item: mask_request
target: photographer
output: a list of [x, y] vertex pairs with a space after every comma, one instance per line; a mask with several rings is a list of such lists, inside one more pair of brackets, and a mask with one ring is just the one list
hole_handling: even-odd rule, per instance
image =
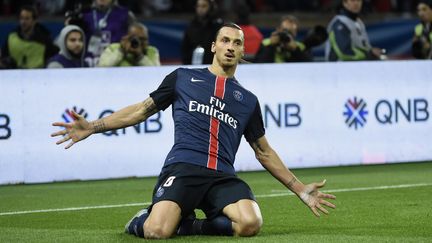
[[291, 15], [287, 15], [282, 17], [279, 27], [272, 33], [270, 37], [263, 40], [257, 54], [256, 54], [254, 62], [259, 63], [272, 63], [295, 62], [303, 62], [312, 61], [312, 57], [309, 48], [302, 42], [296, 41], [295, 38], [297, 34], [298, 25], [298, 21], [296, 17]]
[[114, 43], [108, 46], [103, 52], [100, 58], [98, 66], [102, 67], [123, 66], [159, 66], [160, 64], [159, 53], [156, 47], [148, 45], [148, 30], [143, 24], [135, 23], [130, 26], [127, 34], [122, 38], [120, 43]]

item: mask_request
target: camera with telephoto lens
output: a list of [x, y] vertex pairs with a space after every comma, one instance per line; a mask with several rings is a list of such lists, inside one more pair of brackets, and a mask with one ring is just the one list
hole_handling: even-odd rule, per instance
[[287, 29], [283, 29], [277, 33], [279, 37], [281, 43], [287, 43], [293, 40], [293, 38], [290, 32]]
[[136, 49], [140, 47], [141, 45], [141, 41], [139, 37], [135, 36], [131, 36], [129, 39], [130, 45], [133, 49]]

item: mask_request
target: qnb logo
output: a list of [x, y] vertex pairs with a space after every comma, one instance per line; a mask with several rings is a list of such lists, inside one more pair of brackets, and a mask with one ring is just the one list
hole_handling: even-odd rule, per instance
[[348, 100], [345, 104], [345, 112], [342, 114], [346, 117], [345, 122], [348, 126], [349, 127], [353, 127], [357, 130], [358, 127], [363, 127], [366, 122], [366, 116], [368, 115], [368, 111], [366, 109], [366, 102], [362, 99], [358, 99], [355, 96], [353, 100], [349, 99]]
[[10, 138], [12, 134], [12, 131], [10, 125], [11, 120], [9, 116], [9, 115], [0, 113], [0, 140], [5, 140]]
[[75, 112], [80, 115], [81, 115], [85, 118], [89, 117], [88, 116], [88, 113], [82, 108], [78, 110], [76, 106], [74, 106], [72, 110], [67, 109], [65, 111], [62, 115], [63, 120], [68, 123], [75, 120], [75, 118], [73, 116], [71, 111], [73, 110]]

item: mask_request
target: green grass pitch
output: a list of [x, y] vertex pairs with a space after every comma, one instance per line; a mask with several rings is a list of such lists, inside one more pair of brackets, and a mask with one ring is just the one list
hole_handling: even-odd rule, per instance
[[[287, 194], [285, 189], [266, 172], [238, 173], [251, 187], [257, 197], [264, 219], [263, 228], [257, 236], [249, 238], [213, 237], [196, 236], [171, 238], [169, 242], [394, 242], [432, 242], [432, 162], [420, 163], [304, 169], [294, 170], [297, 176], [305, 183], [327, 179], [327, 185], [325, 190], [335, 194], [337, 198], [334, 202], [337, 206], [337, 210], [332, 210], [330, 215], [317, 218], [294, 196]], [[143, 206], [138, 205], [150, 201], [152, 191], [156, 178], [147, 178], [42, 184], [0, 186], [0, 242], [138, 242], [143, 240], [123, 233], [124, 224]], [[45, 209], [56, 209], [48, 212], [34, 212]], [[109, 208], [96, 208], [107, 204]]]

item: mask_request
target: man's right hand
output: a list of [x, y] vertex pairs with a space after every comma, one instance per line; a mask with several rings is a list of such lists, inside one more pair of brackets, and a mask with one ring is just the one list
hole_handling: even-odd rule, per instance
[[60, 140], [55, 143], [58, 145], [71, 139], [72, 141], [64, 148], [67, 149], [71, 147], [71, 146], [80, 141], [83, 140], [94, 133], [93, 129], [90, 123], [82, 116], [73, 111], [72, 112], [72, 116], [74, 117], [75, 121], [71, 123], [56, 122], [51, 125], [56, 126], [62, 127], [65, 129], [51, 134], [52, 137], [63, 135], [61, 136], [65, 136]]
[[271, 33], [270, 40], [271, 45], [275, 46], [280, 45], [284, 48], [290, 51], [294, 51], [297, 47], [297, 43], [295, 42], [294, 38], [291, 38], [290, 41], [282, 43], [281, 44], [281, 39], [279, 34], [281, 30], [277, 30]]
[[271, 45], [278, 45], [280, 41], [280, 38], [278, 34], [280, 32], [277, 30], [273, 32], [272, 33], [270, 37], [270, 41]]
[[372, 55], [375, 57], [373, 58], [379, 59], [383, 52], [383, 50], [379, 48], [374, 47], [371, 49]]
[[123, 36], [120, 42], [121, 46], [122, 49], [125, 54], [129, 51], [130, 47], [129, 36], [127, 35], [125, 36]]

